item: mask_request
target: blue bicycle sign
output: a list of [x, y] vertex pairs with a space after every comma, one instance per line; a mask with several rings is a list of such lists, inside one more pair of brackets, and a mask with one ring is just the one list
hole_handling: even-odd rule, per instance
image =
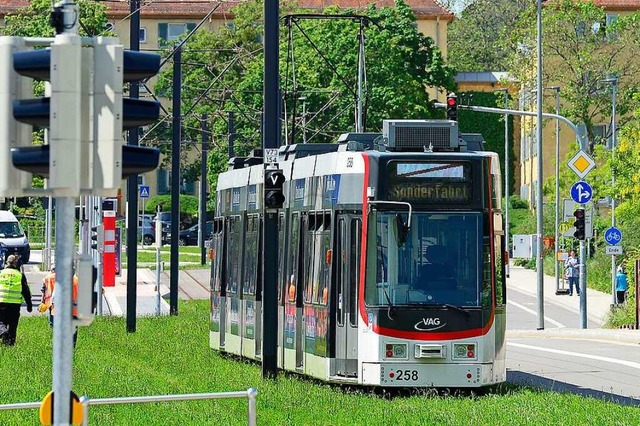
[[622, 234], [620, 230], [619, 229], [615, 227], [611, 227], [605, 231], [604, 237], [606, 242], [610, 245], [616, 245], [620, 243], [622, 239]]

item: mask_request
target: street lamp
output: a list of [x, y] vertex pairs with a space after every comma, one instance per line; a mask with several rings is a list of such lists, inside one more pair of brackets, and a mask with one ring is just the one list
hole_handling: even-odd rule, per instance
[[[505, 229], [506, 247], [508, 253], [509, 251], [509, 243], [510, 239], [509, 234], [509, 206], [510, 202], [509, 197], [509, 155], [508, 122], [509, 114], [504, 114], [505, 126], [505, 130], [504, 139], [505, 137], [504, 148], [505, 155], [504, 164], [504, 185], [505, 207]], [[497, 92], [504, 92], [504, 108], [508, 110], [509, 92], [509, 88], [502, 88], [497, 90]], [[509, 276], [509, 265], [507, 262], [506, 267], [506, 275]]]
[[[616, 111], [617, 89], [618, 80], [617, 77], [601, 80], [602, 83], [610, 83], [612, 86], [612, 123], [611, 127], [612, 141], [611, 146], [612, 168], [611, 172], [612, 176], [612, 188], [615, 188], [615, 175], [613, 167], [613, 164], [615, 160], [616, 136]], [[611, 268], [612, 290], [612, 297], [613, 305], [617, 305], [616, 290], [616, 255], [611, 255]], [[615, 213], [615, 197], [612, 193], [611, 200], [611, 226], [612, 228], [616, 226]]]
[[542, 241], [543, 233], [543, 223], [542, 182], [543, 170], [542, 147], [542, 42], [542, 0], [537, 0], [537, 144], [537, 153], [538, 161], [537, 166], [536, 205], [537, 250], [536, 255], [537, 285], [537, 308], [538, 330], [544, 330], [544, 318], [543, 253]]

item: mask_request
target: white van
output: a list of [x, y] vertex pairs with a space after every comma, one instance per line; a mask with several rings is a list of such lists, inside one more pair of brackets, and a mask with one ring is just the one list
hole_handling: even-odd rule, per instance
[[19, 254], [23, 263], [28, 263], [30, 256], [30, 245], [26, 234], [14, 214], [9, 211], [0, 211], [0, 241], [6, 250], [5, 256], [16, 253]]

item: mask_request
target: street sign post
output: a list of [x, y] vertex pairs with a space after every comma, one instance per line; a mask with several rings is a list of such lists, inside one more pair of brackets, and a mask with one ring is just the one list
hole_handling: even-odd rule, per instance
[[573, 184], [571, 188], [571, 196], [574, 201], [579, 204], [584, 204], [590, 201], [593, 193], [592, 189], [588, 183], [583, 181], [580, 181]]

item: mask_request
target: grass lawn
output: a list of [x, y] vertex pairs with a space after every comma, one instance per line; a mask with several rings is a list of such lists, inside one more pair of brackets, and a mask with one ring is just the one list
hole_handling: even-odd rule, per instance
[[[386, 398], [370, 390], [345, 389], [282, 374], [277, 381], [262, 380], [260, 365], [221, 356], [208, 348], [208, 301], [181, 302], [178, 317], [138, 318], [136, 333], [126, 334], [124, 318], [99, 318], [89, 327], [80, 329], [74, 365], [73, 389], [78, 394], [94, 398], [245, 390], [255, 386], [259, 391], [257, 402], [258, 424], [265, 425], [615, 425], [640, 425], [640, 411], [633, 407], [626, 407], [593, 399], [507, 385], [501, 386], [482, 396], [447, 396], [424, 391]], [[0, 347], [0, 404], [39, 401], [52, 387], [51, 332], [44, 316], [21, 319], [17, 345], [12, 348]], [[244, 425], [247, 419], [247, 399], [219, 400], [157, 403], [90, 407], [90, 425]], [[0, 425], [38, 425], [37, 410], [0, 411]]]

